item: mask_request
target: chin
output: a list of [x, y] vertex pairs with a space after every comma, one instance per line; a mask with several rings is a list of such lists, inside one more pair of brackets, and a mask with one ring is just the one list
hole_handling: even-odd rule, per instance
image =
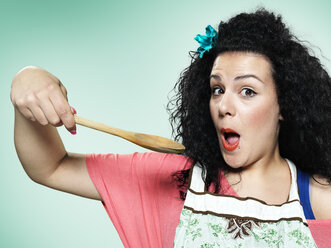
[[245, 164], [241, 158], [237, 155], [232, 154], [232, 155], [222, 153], [224, 160], [228, 166], [234, 169], [238, 169], [244, 166], [244, 164]]

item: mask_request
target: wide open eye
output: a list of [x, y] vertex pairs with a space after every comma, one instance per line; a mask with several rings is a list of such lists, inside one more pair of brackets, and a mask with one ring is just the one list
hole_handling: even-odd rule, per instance
[[243, 90], [242, 88], [241, 95], [243, 95], [245, 97], [250, 98], [248, 97], [252, 97], [257, 94], [256, 93], [256, 92], [249, 88], [244, 88]]
[[214, 96], [219, 96], [219, 95], [224, 93], [222, 89], [223, 88], [217, 87], [213, 87], [211, 90], [211, 94]]

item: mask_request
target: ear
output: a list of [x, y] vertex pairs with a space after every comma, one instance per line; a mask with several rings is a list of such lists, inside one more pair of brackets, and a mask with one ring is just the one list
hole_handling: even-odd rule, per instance
[[282, 121], [284, 121], [284, 119], [282, 115], [280, 113], [279, 118], [279, 120]]

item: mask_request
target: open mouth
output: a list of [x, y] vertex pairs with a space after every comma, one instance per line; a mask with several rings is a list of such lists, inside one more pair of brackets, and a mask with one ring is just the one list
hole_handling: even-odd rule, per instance
[[233, 151], [234, 150], [238, 147], [240, 139], [240, 135], [238, 133], [231, 129], [227, 128], [226, 129], [222, 128], [221, 130], [222, 138], [222, 142], [225, 149], [229, 151]]

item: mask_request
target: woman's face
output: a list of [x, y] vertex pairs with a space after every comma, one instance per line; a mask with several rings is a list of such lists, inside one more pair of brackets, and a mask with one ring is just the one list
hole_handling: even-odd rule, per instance
[[278, 155], [279, 157], [278, 145], [279, 122], [282, 118], [279, 112], [279, 108], [275, 86], [272, 76], [272, 70], [271, 65], [268, 59], [262, 55], [253, 53], [239, 52], [227, 52], [220, 55], [215, 59], [210, 76], [210, 86], [211, 90], [210, 107], [211, 116], [215, 126], [217, 133], [221, 151], [224, 159], [227, 164], [233, 168], [251, 165], [262, 159], [271, 159]]

